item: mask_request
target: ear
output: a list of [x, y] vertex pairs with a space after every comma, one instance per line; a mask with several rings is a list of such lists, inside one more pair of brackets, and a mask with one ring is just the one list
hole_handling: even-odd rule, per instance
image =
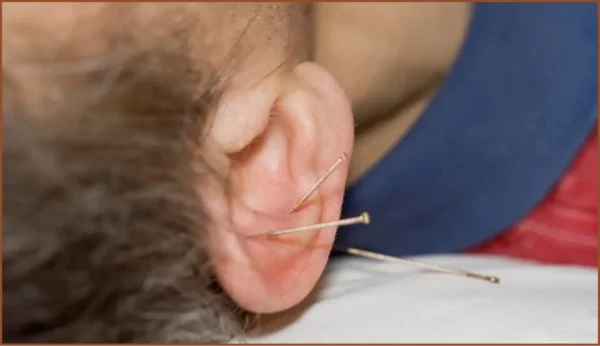
[[304, 63], [297, 66], [288, 77], [275, 76], [250, 90], [226, 95], [216, 115], [210, 138], [227, 154], [227, 164], [230, 174], [229, 193], [219, 192], [219, 188], [205, 189], [204, 198], [215, 224], [210, 234], [214, 265], [220, 284], [239, 305], [251, 311], [264, 313], [279, 311], [295, 305], [308, 295], [323, 271], [334, 239], [335, 229], [292, 234], [275, 237], [248, 237], [279, 229], [339, 220], [347, 173], [347, 165], [340, 166], [299, 210], [290, 215], [290, 210], [301, 197], [336, 160], [343, 153], [351, 155], [353, 140], [353, 120], [349, 103], [339, 85], [325, 69], [313, 63]]

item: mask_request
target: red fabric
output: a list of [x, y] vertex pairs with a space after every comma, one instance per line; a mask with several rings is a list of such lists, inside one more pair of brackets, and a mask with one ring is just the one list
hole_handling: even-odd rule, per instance
[[543, 263], [562, 264], [571, 264], [598, 267], [598, 134], [594, 132], [567, 172], [547, 197], [523, 220], [495, 239], [469, 252], [500, 255], [538, 261]]

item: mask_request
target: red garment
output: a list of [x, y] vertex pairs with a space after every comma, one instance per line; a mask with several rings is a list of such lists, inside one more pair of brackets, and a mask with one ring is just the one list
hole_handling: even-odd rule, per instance
[[554, 264], [571, 264], [598, 267], [598, 138], [598, 134], [594, 133], [589, 139], [567, 172], [544, 200], [524, 219], [501, 235], [489, 242], [470, 251], [477, 253], [502, 255]]

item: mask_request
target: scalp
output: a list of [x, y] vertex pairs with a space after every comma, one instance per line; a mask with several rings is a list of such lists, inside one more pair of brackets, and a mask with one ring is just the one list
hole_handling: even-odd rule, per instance
[[20, 64], [24, 59], [15, 59], [3, 73], [3, 239], [3, 341], [22, 342], [207, 342], [226, 341], [243, 332], [246, 316], [221, 291], [214, 279], [205, 237], [211, 221], [192, 185], [211, 169], [204, 163], [201, 145], [197, 140], [211, 97], [197, 97], [183, 80], [180, 68], [160, 68], [166, 61], [177, 62], [179, 57], [166, 53], [152, 55], [141, 53], [135, 56], [94, 65], [91, 69], [74, 73], [55, 69], [65, 61], [57, 58], [33, 64]]
[[[3, 4], [3, 197], [3, 341], [24, 342], [222, 342], [243, 334], [250, 317], [224, 294], [214, 276], [206, 237], [212, 221], [196, 191], [203, 179], [216, 174], [204, 150], [202, 138], [215, 103], [234, 77], [241, 74], [245, 80], [258, 80], [285, 59], [304, 59], [307, 55], [307, 5], [285, 4], [165, 3], [160, 6], [141, 3], [40, 3], [32, 4]], [[274, 58], [270, 60], [251, 55], [255, 52]]]

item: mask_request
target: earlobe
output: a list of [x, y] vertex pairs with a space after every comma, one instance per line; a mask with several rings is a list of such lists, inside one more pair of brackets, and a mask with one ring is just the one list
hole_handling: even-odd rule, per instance
[[[305, 63], [296, 67], [291, 77], [282, 84], [276, 94], [263, 96], [268, 105], [261, 105], [257, 98], [251, 102], [259, 108], [270, 110], [267, 123], [242, 149], [230, 154], [230, 179], [231, 193], [228, 205], [229, 217], [226, 226], [224, 217], [215, 225], [212, 246], [221, 249], [221, 256], [214, 256], [215, 268], [222, 286], [236, 302], [246, 309], [257, 312], [272, 312], [285, 309], [301, 301], [316, 283], [326, 263], [334, 238], [335, 229], [275, 237], [248, 237], [273, 230], [337, 220], [340, 214], [347, 173], [347, 165], [340, 166], [306, 203], [304, 207], [291, 215], [290, 210], [301, 197], [334, 162], [342, 153], [351, 154], [353, 139], [353, 123], [350, 106], [342, 90], [326, 70], [312, 63]], [[234, 118], [245, 114], [223, 114], [230, 117], [228, 124], [242, 124], [249, 119], [238, 122]], [[230, 229], [231, 233], [219, 230]], [[225, 243], [230, 248], [222, 248]]]

